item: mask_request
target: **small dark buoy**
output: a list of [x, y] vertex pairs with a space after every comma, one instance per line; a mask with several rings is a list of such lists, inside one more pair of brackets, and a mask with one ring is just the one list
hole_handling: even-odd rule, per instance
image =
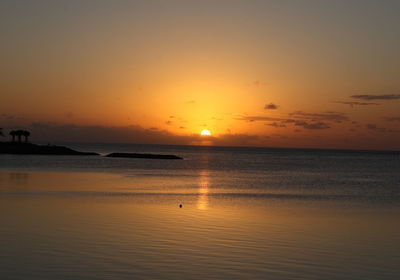
[[179, 207], [182, 208], [182, 204], [180, 204]]

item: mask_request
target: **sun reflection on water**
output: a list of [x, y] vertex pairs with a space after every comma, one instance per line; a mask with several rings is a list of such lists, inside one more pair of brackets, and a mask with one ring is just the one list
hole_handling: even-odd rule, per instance
[[210, 180], [209, 179], [209, 171], [207, 170], [201, 170], [199, 174], [199, 188], [198, 193], [199, 191], [199, 197], [197, 203], [197, 208], [200, 210], [206, 210], [208, 209], [209, 199], [208, 197]]

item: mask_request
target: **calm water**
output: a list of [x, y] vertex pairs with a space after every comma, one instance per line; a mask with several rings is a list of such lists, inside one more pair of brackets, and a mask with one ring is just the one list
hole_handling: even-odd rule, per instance
[[400, 279], [400, 153], [388, 153], [310, 150], [121, 145], [70, 144], [72, 148], [103, 153], [123, 151], [175, 154], [184, 157], [184, 161], [61, 156], [24, 156], [0, 155], [0, 279], [281, 279]]

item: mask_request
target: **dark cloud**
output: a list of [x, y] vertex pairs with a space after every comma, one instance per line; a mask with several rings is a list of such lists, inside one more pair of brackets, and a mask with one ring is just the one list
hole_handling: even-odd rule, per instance
[[386, 132], [386, 129], [382, 127], [379, 127], [375, 124], [368, 124], [366, 125], [367, 129], [372, 130], [378, 132]]
[[339, 123], [345, 121], [349, 121], [349, 119], [344, 113], [336, 112], [330, 112], [330, 111], [323, 113], [308, 113], [301, 111], [298, 111], [294, 112], [289, 114], [289, 115], [294, 118], [307, 119], [307, 120], [316, 122], [317, 121], [330, 121]]
[[296, 126], [299, 126], [304, 128], [307, 129], [313, 129], [318, 130], [325, 129], [329, 129], [330, 127], [329, 125], [323, 122], [318, 122], [310, 123], [302, 121], [297, 121], [293, 124]]
[[287, 126], [283, 123], [274, 122], [272, 123], [267, 123], [266, 125], [279, 128], [285, 127]]
[[384, 118], [386, 121], [393, 122], [400, 121], [400, 117], [388, 117]]
[[283, 118], [278, 118], [262, 116], [253, 116], [243, 115], [245, 116], [240, 116], [234, 119], [239, 120], [251, 122], [260, 121], [284, 121], [287, 119]]
[[335, 103], [339, 104], [350, 105], [352, 107], [356, 106], [360, 106], [377, 105], [381, 105], [378, 103], [366, 102], [350, 101], [335, 101], [337, 102], [332, 102]]
[[271, 110], [275, 110], [279, 108], [279, 106], [273, 103], [268, 103], [270, 104], [266, 104], [264, 107], [264, 109]]
[[349, 96], [352, 98], [366, 100], [396, 100], [400, 99], [400, 94], [387, 94], [383, 95], [355, 95]]
[[258, 87], [261, 86], [267, 85], [268, 84], [259, 80], [257, 80], [252, 83], [253, 85]]
[[184, 122], [188, 122], [182, 118], [178, 116], [172, 115], [169, 116], [167, 121], [169, 121], [171, 122], [166, 124], [172, 124], [172, 122], [178, 123], [181, 122], [181, 123]]
[[251, 122], [260, 121], [269, 122], [273, 122], [265, 124], [275, 127], [284, 127], [289, 124], [302, 127], [306, 129], [316, 129], [314, 130], [329, 129], [331, 126], [326, 122], [334, 122], [339, 123], [350, 120], [345, 114], [338, 112], [312, 113], [308, 113], [301, 111], [297, 111], [289, 114], [290, 118], [279, 118], [263, 116], [249, 116], [247, 115], [236, 118], [237, 120], [241, 120]]
[[[341, 118], [337, 115], [331, 114], [312, 114], [314, 118], [306, 119], [292, 119], [278, 118], [258, 116], [242, 116], [237, 120], [242, 120], [251, 122], [260, 121], [270, 121], [273, 123], [267, 123], [265, 124], [274, 127], [286, 127], [286, 124], [293, 124], [291, 125], [302, 127], [306, 129], [313, 129], [317, 130], [324, 129], [329, 129], [330, 125], [325, 122], [319, 120], [315, 115], [318, 115], [321, 120], [326, 119], [329, 121], [340, 122]], [[306, 114], [304, 113], [301, 115], [303, 116]]]
[[12, 115], [6, 114], [1, 114], [0, 117], [6, 120], [12, 120], [17, 118], [17, 117]]
[[400, 133], [400, 130], [398, 130], [388, 129], [384, 127], [380, 127], [375, 124], [368, 124], [366, 125], [367, 129], [377, 132], [381, 132], [396, 133]]

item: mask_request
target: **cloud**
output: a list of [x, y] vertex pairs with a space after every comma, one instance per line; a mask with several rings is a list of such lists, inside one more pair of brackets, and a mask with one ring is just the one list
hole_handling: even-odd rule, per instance
[[400, 121], [400, 117], [388, 117], [384, 118], [386, 121], [393, 122]]
[[331, 102], [334, 103], [348, 105], [350, 105], [352, 107], [356, 106], [360, 106], [377, 105], [381, 105], [378, 103], [366, 102], [350, 101], [337, 101], [335, 102]]
[[237, 120], [242, 120], [251, 122], [260, 121], [271, 121], [273, 122], [264, 124], [269, 126], [276, 127], [286, 127], [286, 124], [291, 124], [295, 126], [299, 126], [304, 128], [307, 129], [313, 129], [317, 130], [322, 129], [328, 129], [332, 126], [324, 122], [320, 121], [316, 121], [310, 120], [310, 121], [302, 119], [291, 119], [267, 117], [259, 116], [242, 116]]
[[293, 124], [297, 126], [301, 126], [305, 128], [312, 129], [326, 129], [331, 127], [325, 122], [333, 122], [340, 123], [345, 121], [349, 121], [349, 119], [344, 113], [336, 112], [314, 113], [308, 113], [301, 111], [297, 111], [289, 114], [289, 118], [280, 118], [264, 116], [251, 116], [247, 115], [241, 116], [235, 119], [239, 120], [251, 122], [261, 121], [268, 122], [273, 122], [267, 125], [278, 127], [278, 126], [283, 127], [282, 125], [287, 124]]
[[185, 103], [187, 104], [194, 104], [197, 102], [194, 100], [190, 100]]
[[297, 121], [293, 124], [296, 126], [299, 126], [304, 128], [307, 129], [313, 129], [317, 130], [324, 129], [329, 129], [330, 127], [329, 125], [323, 122], [318, 122], [310, 123], [302, 121]]
[[386, 129], [382, 127], [379, 127], [375, 124], [368, 124], [366, 125], [367, 129], [379, 132], [386, 132]]
[[234, 119], [239, 120], [251, 122], [260, 121], [283, 121], [287, 120], [283, 118], [278, 118], [262, 116], [250, 116], [246, 115], [244, 116], [240, 116]]
[[261, 86], [267, 85], [268, 84], [259, 80], [257, 80], [252, 83], [253, 85], [258, 87]]
[[5, 114], [4, 113], [0, 115], [0, 120], [5, 121], [10, 121], [20, 119], [22, 119], [22, 116], [17, 116], [15, 115]]
[[14, 116], [5, 114], [2, 114], [1, 117], [2, 118], [9, 120], [15, 119], [14, 118]]
[[384, 95], [355, 95], [349, 96], [352, 98], [366, 100], [396, 100], [400, 99], [400, 94], [388, 94]]
[[268, 103], [270, 104], [266, 104], [264, 107], [264, 109], [271, 110], [275, 110], [279, 108], [279, 106], [273, 103]]
[[297, 111], [289, 114], [290, 116], [295, 118], [306, 119], [312, 121], [330, 121], [339, 123], [345, 121], [349, 121], [349, 119], [344, 113], [336, 112], [330, 112], [330, 111], [323, 113], [308, 113], [301, 111]]
[[376, 124], [368, 124], [366, 125], [367, 129], [377, 132], [381, 132], [396, 133], [400, 133], [400, 130], [387, 129], [387, 128], [377, 126]]
[[275, 122], [271, 123], [267, 123], [266, 125], [279, 128], [285, 127], [287, 126], [283, 123], [280, 123]]

